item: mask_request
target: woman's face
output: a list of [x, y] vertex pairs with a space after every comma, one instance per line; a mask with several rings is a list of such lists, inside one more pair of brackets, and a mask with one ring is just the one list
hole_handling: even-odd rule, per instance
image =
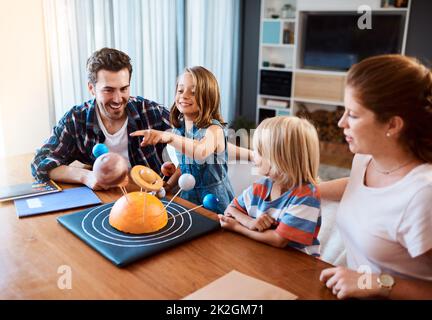
[[375, 154], [385, 149], [384, 146], [388, 140], [386, 136], [388, 126], [377, 121], [373, 112], [359, 104], [355, 98], [353, 89], [347, 86], [345, 90], [344, 105], [345, 103], [345, 111], [338, 123], [339, 127], [343, 128], [345, 138], [349, 145], [350, 151], [354, 153], [369, 154]]
[[176, 105], [179, 111], [184, 115], [189, 118], [197, 118], [199, 111], [198, 105], [196, 101], [195, 94], [195, 86], [192, 75], [189, 73], [185, 73], [180, 76], [178, 81], [175, 102], [176, 100]]

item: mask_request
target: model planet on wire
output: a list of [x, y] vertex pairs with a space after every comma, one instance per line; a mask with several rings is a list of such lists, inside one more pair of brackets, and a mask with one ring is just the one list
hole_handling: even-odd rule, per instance
[[127, 160], [119, 154], [115, 153], [108, 152], [101, 155], [97, 158], [93, 166], [93, 171], [95, 175], [97, 182], [102, 185], [107, 186], [116, 186], [124, 182], [128, 174], [128, 167]]
[[181, 175], [178, 181], [179, 188], [185, 191], [188, 191], [193, 189], [195, 185], [196, 181], [193, 175], [186, 173]]
[[161, 170], [162, 174], [167, 177], [168, 177], [172, 176], [175, 172], [176, 170], [176, 166], [171, 162], [166, 162], [162, 165]]
[[97, 158], [102, 155], [109, 152], [109, 151], [108, 147], [105, 144], [99, 143], [93, 147], [92, 152], [95, 157], [96, 158]]
[[216, 210], [219, 203], [219, 199], [213, 194], [206, 194], [203, 199], [203, 206], [207, 209], [214, 211]]

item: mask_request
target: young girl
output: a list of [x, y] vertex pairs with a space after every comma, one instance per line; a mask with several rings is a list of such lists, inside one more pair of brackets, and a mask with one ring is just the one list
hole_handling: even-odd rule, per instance
[[253, 239], [278, 247], [290, 246], [313, 256], [319, 256], [319, 242], [317, 238], [321, 223], [320, 204], [320, 196], [316, 185], [319, 162], [319, 142], [316, 130], [307, 120], [294, 117], [283, 117], [267, 118], [260, 124], [255, 132], [253, 140], [254, 148], [254, 159], [260, 175], [267, 176], [256, 182], [238, 197], [234, 199], [223, 215], [219, 215], [220, 223], [222, 227], [242, 234]]
[[177, 80], [175, 101], [171, 109], [170, 121], [174, 127], [173, 132], [165, 132], [154, 130], [145, 130], [133, 132], [131, 136], [144, 136], [141, 146], [160, 143], [166, 143], [172, 145], [177, 151], [180, 170], [170, 180], [170, 184], [177, 180], [180, 174], [188, 173], [193, 175], [196, 181], [195, 188], [189, 191], [182, 191], [181, 197], [197, 204], [201, 204], [205, 195], [209, 193], [215, 194], [219, 200], [216, 212], [222, 213], [234, 197], [233, 189], [227, 175], [227, 166], [228, 154], [227, 137], [220, 112], [220, 96], [218, 83], [214, 75], [203, 67], [198, 66], [187, 68]]

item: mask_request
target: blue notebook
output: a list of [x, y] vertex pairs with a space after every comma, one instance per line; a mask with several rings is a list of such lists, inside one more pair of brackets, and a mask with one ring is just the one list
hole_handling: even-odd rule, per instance
[[[220, 229], [219, 222], [208, 218], [192, 211], [186, 212], [188, 209], [173, 201], [168, 207], [167, 211], [169, 218], [167, 225], [159, 231], [145, 234], [137, 235], [124, 233], [113, 228], [109, 223], [109, 214], [114, 203], [105, 204], [78, 212], [57, 217], [57, 221], [83, 241], [117, 266], [122, 267], [139, 260], [176, 246], [213, 231]], [[161, 203], [168, 204], [168, 201], [164, 199]]]
[[65, 189], [61, 192], [17, 200], [14, 201], [18, 217], [23, 217], [40, 214], [69, 209], [79, 207], [103, 203], [101, 201], [92, 190], [87, 187], [76, 187], [78, 188]]

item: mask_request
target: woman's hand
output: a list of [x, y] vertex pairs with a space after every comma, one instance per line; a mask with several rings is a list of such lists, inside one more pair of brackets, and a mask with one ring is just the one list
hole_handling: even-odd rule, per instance
[[142, 136], [143, 138], [142, 142], [140, 144], [141, 148], [142, 147], [149, 145], [155, 145], [159, 143], [163, 143], [167, 144], [173, 141], [173, 133], [164, 131], [161, 131], [153, 129], [148, 129], [146, 130], [142, 130], [136, 131], [130, 134], [130, 136]]
[[[322, 271], [320, 277], [320, 281], [326, 285], [338, 299], [357, 298], [373, 298], [384, 297], [383, 292], [379, 286], [377, 280], [377, 276], [373, 274], [361, 273], [349, 269], [344, 267], [337, 267], [333, 268], [329, 268]], [[368, 287], [365, 285], [369, 282], [370, 286]], [[368, 282], [366, 277], [370, 277]]]
[[256, 230], [260, 232], [262, 232], [270, 228], [275, 223], [275, 219], [274, 219], [270, 216], [267, 214], [263, 214], [258, 217], [259, 218], [253, 219], [252, 219], [247, 223], [246, 227], [251, 230]]

